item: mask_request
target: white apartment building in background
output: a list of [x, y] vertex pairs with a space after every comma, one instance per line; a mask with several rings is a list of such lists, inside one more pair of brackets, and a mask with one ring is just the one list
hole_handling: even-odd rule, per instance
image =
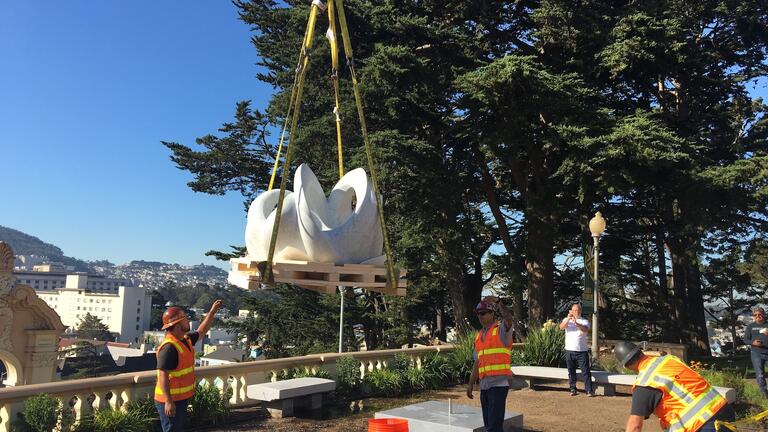
[[[68, 274], [73, 274], [62, 270], [57, 266], [49, 264], [44, 264], [40, 265], [35, 265], [36, 271], [13, 271], [18, 284], [28, 285], [36, 291], [54, 291], [59, 288], [64, 288]], [[125, 279], [113, 279], [98, 275], [88, 275], [85, 290], [92, 292], [98, 292], [117, 293], [120, 286], [131, 287], [132, 283]], [[72, 273], [80, 275], [83, 273]]]
[[28, 285], [35, 289], [39, 297], [58, 313], [64, 325], [75, 329], [87, 313], [97, 317], [113, 332], [119, 334], [117, 340], [121, 342], [141, 342], [140, 338], [145, 330], [149, 328], [151, 316], [151, 293], [142, 286], [130, 286], [126, 281], [106, 278], [99, 276], [89, 276], [83, 273], [65, 274], [55, 274], [43, 272], [16, 272], [17, 283]]

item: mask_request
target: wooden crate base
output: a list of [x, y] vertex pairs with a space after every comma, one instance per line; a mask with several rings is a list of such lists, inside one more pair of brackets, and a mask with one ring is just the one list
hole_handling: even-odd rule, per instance
[[[405, 295], [407, 282], [405, 270], [400, 270], [396, 289], [387, 288], [387, 267], [361, 264], [352, 264], [336, 265], [332, 263], [323, 263], [299, 261], [274, 262], [272, 269], [274, 283], [288, 283], [323, 293], [335, 293], [338, 286], [356, 287], [389, 295]], [[263, 282], [262, 275], [265, 270], [266, 262], [253, 261], [247, 258], [235, 258], [230, 260], [231, 268], [228, 279], [230, 283], [242, 288], [252, 290], [260, 289]]]

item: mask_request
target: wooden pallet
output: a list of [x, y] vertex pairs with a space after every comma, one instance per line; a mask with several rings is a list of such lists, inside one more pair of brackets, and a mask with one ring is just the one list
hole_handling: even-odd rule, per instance
[[[387, 288], [387, 269], [383, 266], [360, 264], [352, 264], [336, 265], [332, 263], [324, 263], [301, 261], [284, 261], [274, 263], [272, 267], [273, 277], [273, 283], [288, 283], [323, 293], [335, 293], [338, 286], [356, 287], [389, 295], [405, 296], [407, 283], [405, 270], [400, 270], [396, 289]], [[260, 289], [266, 282], [261, 278], [267, 263], [262, 261], [254, 261], [247, 258], [235, 258], [230, 260], [231, 268], [228, 278], [229, 282], [241, 288], [252, 290]]]

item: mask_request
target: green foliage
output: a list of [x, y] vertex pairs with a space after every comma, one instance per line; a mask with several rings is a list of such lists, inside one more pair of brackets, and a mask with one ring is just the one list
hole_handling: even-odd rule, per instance
[[106, 409], [96, 409], [93, 414], [84, 418], [75, 425], [72, 432], [146, 432], [152, 423], [152, 418], [145, 413], [138, 410], [129, 410], [125, 411], [108, 408]]
[[412, 363], [410, 358], [406, 355], [402, 353], [397, 353], [389, 364], [388, 369], [402, 373], [412, 368]]
[[232, 394], [232, 389], [228, 388], [223, 394], [215, 385], [198, 383], [194, 395], [190, 400], [188, 407], [190, 421], [194, 424], [216, 424], [226, 419], [229, 415], [229, 408], [228, 401]]
[[552, 323], [546, 323], [542, 328], [530, 330], [523, 349], [526, 361], [532, 365], [554, 367], [563, 367], [565, 364], [565, 335], [557, 326]]
[[330, 379], [330, 374], [327, 370], [323, 369], [317, 369], [313, 370], [308, 368], [296, 368], [280, 371], [277, 375], [277, 380], [279, 381], [291, 379], [296, 378], [313, 377], [318, 378]]
[[511, 365], [516, 366], [528, 366], [533, 365], [527, 358], [524, 350], [520, 349], [513, 349], [511, 355]]
[[622, 367], [617, 360], [614, 355], [601, 355], [598, 360], [596, 365], [593, 366], [595, 370], [602, 370], [608, 372], [615, 373], [630, 374], [634, 374], [634, 372]]
[[101, 319], [87, 312], [82, 318], [77, 328], [77, 334], [78, 338], [82, 339], [104, 341], [111, 341], [114, 339], [107, 325], [102, 322]]
[[402, 373], [387, 369], [379, 369], [367, 373], [364, 378], [363, 384], [370, 394], [376, 396], [393, 397], [401, 394], [405, 387], [405, 381]]
[[450, 356], [448, 355], [437, 353], [425, 356], [422, 362], [422, 368], [424, 369], [426, 381], [429, 388], [439, 388], [456, 381], [456, 376]]
[[423, 369], [411, 368], [406, 370], [402, 373], [403, 379], [408, 388], [412, 392], [416, 392], [424, 390], [429, 388], [430, 384], [428, 381], [426, 371]]
[[149, 432], [162, 432], [162, 429], [160, 425], [159, 416], [156, 408], [154, 399], [148, 395], [144, 397], [127, 404], [126, 409], [128, 412], [135, 413], [141, 417], [149, 420], [148, 428]]
[[454, 349], [449, 355], [451, 369], [457, 381], [461, 383], [468, 382], [474, 362], [474, 341], [476, 332], [471, 332], [458, 338], [458, 340], [454, 342]]
[[53, 430], [59, 422], [59, 418], [62, 413], [62, 405], [59, 400], [46, 394], [32, 395], [25, 401], [20, 420], [16, 427], [21, 430], [28, 430], [34, 432], [49, 432]]
[[345, 356], [337, 359], [336, 364], [336, 371], [337, 393], [347, 396], [356, 392], [359, 387], [361, 382], [360, 377], [360, 362], [354, 358], [349, 356]]

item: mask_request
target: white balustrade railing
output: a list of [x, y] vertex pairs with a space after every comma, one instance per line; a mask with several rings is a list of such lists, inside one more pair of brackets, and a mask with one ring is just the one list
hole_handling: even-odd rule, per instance
[[[387, 368], [396, 354], [406, 354], [417, 368], [421, 368], [424, 357], [431, 353], [452, 351], [454, 346], [448, 345], [437, 346], [342, 353], [319, 354], [297, 357], [236, 363], [227, 365], [196, 367], [195, 374], [197, 380], [204, 380], [215, 385], [222, 391], [231, 389], [230, 406], [237, 407], [256, 402], [247, 399], [246, 394], [247, 385], [276, 381], [279, 374], [296, 369], [305, 369], [310, 371], [325, 370], [335, 377], [336, 373], [336, 359], [347, 356], [352, 357], [359, 361], [361, 378], [373, 370]], [[97, 378], [71, 380], [4, 388], [0, 389], [0, 432], [10, 432], [10, 425], [22, 410], [26, 399], [36, 394], [48, 394], [60, 400], [65, 407], [72, 406], [76, 419], [89, 415], [95, 409], [108, 408], [119, 409], [129, 402], [137, 401], [145, 397], [152, 397], [156, 380], [156, 371], [145, 371]]]

